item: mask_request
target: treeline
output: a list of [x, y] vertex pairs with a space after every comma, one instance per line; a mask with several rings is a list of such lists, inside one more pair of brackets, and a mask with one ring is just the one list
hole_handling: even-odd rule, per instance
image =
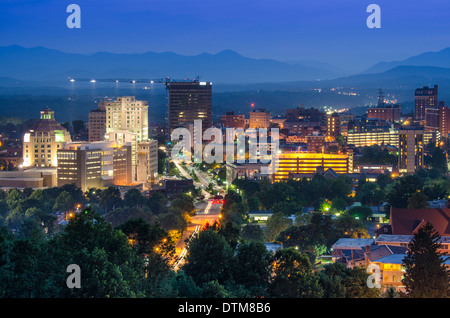
[[[367, 273], [362, 269], [348, 269], [340, 264], [329, 264], [321, 271], [315, 271], [307, 255], [292, 247], [281, 249], [272, 254], [262, 243], [240, 241], [235, 245], [229, 243], [230, 233], [225, 227], [217, 224], [198, 234], [189, 244], [186, 262], [178, 272], [172, 271], [174, 244], [167, 232], [156, 223], [150, 223], [140, 218], [130, 219], [116, 228], [92, 209], [88, 208], [79, 213], [57, 234], [49, 238], [21, 238], [4, 228], [0, 229], [0, 297], [6, 298], [49, 297], [128, 297], [281, 297], [378, 297], [379, 290], [367, 288]], [[81, 288], [67, 288], [69, 274], [66, 270], [70, 264], [79, 264], [81, 272]]]
[[7, 191], [0, 190], [0, 226], [4, 226], [10, 231], [23, 238], [42, 235], [52, 235], [60, 231], [60, 220], [67, 220], [76, 212], [85, 207], [89, 207], [96, 211], [115, 227], [132, 218], [141, 218], [151, 223], [158, 222], [166, 230], [181, 233], [186, 227], [190, 219], [195, 213], [195, 208], [193, 202], [193, 197], [187, 194], [180, 194], [169, 199], [163, 194], [157, 192], [147, 198], [137, 189], [129, 189], [122, 198], [118, 188], [112, 187], [104, 189], [91, 189], [85, 193], [73, 185], [63, 185], [65, 186], [45, 189], [35, 189], [27, 188], [20, 190], [13, 188]]

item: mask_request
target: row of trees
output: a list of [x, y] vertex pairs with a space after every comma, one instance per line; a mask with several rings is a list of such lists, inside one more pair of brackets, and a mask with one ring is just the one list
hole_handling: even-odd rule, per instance
[[187, 194], [181, 194], [169, 199], [162, 193], [155, 193], [147, 198], [137, 189], [129, 189], [122, 198], [119, 188], [111, 187], [103, 190], [97, 189], [91, 189], [85, 193], [71, 184], [60, 187], [34, 190], [29, 188], [23, 190], [11, 189], [7, 191], [0, 191], [0, 226], [4, 226], [9, 230], [25, 238], [43, 232], [51, 235], [58, 230], [57, 220], [65, 217], [83, 207], [90, 207], [98, 212], [115, 227], [132, 218], [142, 218], [150, 223], [158, 221], [165, 230], [174, 230], [182, 233], [190, 219], [195, 213], [193, 197]]

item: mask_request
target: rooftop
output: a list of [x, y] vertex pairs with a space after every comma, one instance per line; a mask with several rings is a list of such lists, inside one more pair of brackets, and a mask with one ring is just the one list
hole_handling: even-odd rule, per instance
[[367, 245], [373, 245], [375, 241], [372, 239], [351, 238], [350, 238], [340, 238], [337, 242], [333, 244], [332, 248], [335, 249], [341, 249], [356, 248], [360, 248]]

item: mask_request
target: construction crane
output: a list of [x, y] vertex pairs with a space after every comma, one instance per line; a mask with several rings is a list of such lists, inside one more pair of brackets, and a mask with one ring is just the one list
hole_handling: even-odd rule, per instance
[[187, 79], [189, 78], [181, 79], [173, 79], [169, 77], [164, 78], [152, 79], [147, 79], [113, 78], [104, 78], [100, 79], [82, 78], [76, 78], [68, 77], [70, 82], [79, 82], [102, 83], [133, 83], [131, 84], [138, 83], [149, 84], [160, 83], [165, 85], [171, 83], [195, 82], [199, 82], [199, 78], [198, 76], [193, 79]]

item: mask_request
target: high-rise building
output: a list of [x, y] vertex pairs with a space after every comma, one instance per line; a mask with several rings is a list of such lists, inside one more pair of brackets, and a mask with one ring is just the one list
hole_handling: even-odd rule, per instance
[[103, 104], [106, 111], [106, 133], [112, 133], [118, 131], [126, 131], [136, 134], [138, 142], [147, 140], [149, 132], [148, 115], [148, 102], [136, 100], [134, 96], [126, 96], [122, 97], [119, 97], [115, 100], [104, 100]]
[[40, 119], [33, 129], [24, 134], [23, 143], [23, 168], [34, 167], [57, 167], [57, 150], [62, 148], [65, 143], [71, 141], [70, 133], [55, 120], [54, 115], [54, 111], [46, 107], [41, 113]]
[[339, 114], [337, 113], [327, 114], [327, 137], [332, 140], [333, 139], [340, 134], [341, 123]]
[[450, 132], [450, 108], [446, 106], [445, 106], [444, 102], [440, 102], [439, 105], [439, 130], [441, 133], [442, 137], [447, 137]]
[[193, 124], [195, 120], [202, 120], [202, 130], [212, 127], [212, 82], [201, 82], [195, 81], [193, 82], [174, 82], [168, 83], [168, 108], [167, 121], [168, 127], [167, 132], [169, 139], [173, 129], [183, 126], [186, 124]]
[[426, 120], [426, 108], [438, 108], [438, 85], [434, 85], [434, 88], [425, 87], [421, 88], [417, 88], [415, 91], [415, 120]]
[[254, 129], [264, 128], [269, 129], [271, 124], [270, 122], [271, 118], [270, 112], [269, 112], [264, 109], [252, 109], [252, 110], [249, 114], [249, 120], [250, 118], [249, 124], [249, 128]]
[[400, 173], [408, 173], [412, 174], [423, 167], [424, 151], [423, 152], [424, 144], [424, 130], [416, 127], [407, 127], [403, 126], [399, 131], [399, 146], [398, 167]]
[[439, 125], [440, 121], [439, 118], [440, 112], [439, 108], [427, 108], [425, 114], [425, 130], [428, 131], [438, 131], [439, 129]]
[[89, 114], [89, 126], [88, 130], [89, 136], [89, 142], [99, 141], [103, 141], [105, 139], [106, 129], [106, 109], [105, 107], [106, 101], [102, 99], [98, 105], [98, 109], [91, 110]]
[[140, 183], [154, 182], [155, 179], [158, 172], [158, 142], [155, 140], [150, 140], [138, 143], [137, 160], [137, 176], [136, 181]]

